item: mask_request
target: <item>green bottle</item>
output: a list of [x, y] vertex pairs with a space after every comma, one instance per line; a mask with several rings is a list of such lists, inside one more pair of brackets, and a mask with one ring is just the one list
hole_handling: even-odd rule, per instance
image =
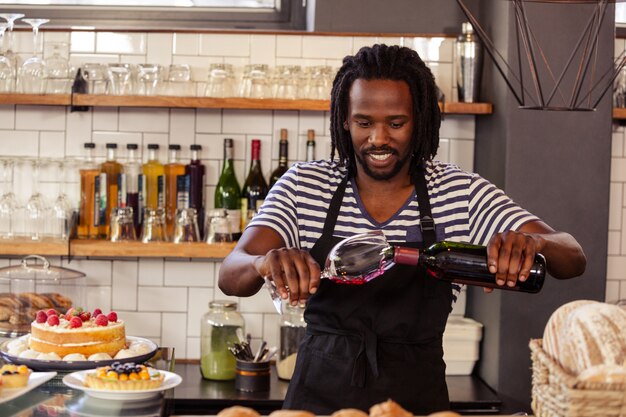
[[288, 169], [288, 142], [287, 137], [288, 133], [287, 129], [281, 129], [281, 136], [279, 144], [279, 164], [277, 168], [271, 173], [270, 178], [270, 182], [269, 187], [272, 188], [272, 187]]
[[241, 189], [235, 175], [233, 159], [233, 139], [229, 138], [224, 138], [224, 161], [222, 169], [215, 192], [214, 201], [214, 207], [226, 209], [233, 237], [236, 241], [241, 235], [241, 212], [240, 208], [241, 194]]

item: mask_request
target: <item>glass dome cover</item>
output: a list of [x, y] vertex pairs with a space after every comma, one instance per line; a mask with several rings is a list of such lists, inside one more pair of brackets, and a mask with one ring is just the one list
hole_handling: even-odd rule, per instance
[[85, 277], [84, 273], [72, 269], [50, 265], [49, 261], [44, 257], [37, 255], [28, 255], [22, 259], [19, 265], [0, 268], [0, 278], [7, 278], [13, 280], [63, 280], [80, 278]]

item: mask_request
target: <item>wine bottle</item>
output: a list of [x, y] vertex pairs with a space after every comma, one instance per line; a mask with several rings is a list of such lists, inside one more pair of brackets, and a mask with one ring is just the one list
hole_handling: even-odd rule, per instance
[[235, 175], [233, 159], [233, 139], [229, 138], [224, 138], [224, 159], [222, 171], [219, 178], [214, 197], [214, 207], [226, 209], [231, 232], [234, 239], [238, 239], [241, 234], [241, 217], [242, 209], [241, 190]]
[[251, 162], [248, 175], [243, 186], [241, 198], [241, 210], [242, 230], [248, 223], [250, 219], [254, 216], [261, 206], [268, 192], [268, 186], [262, 172], [260, 157], [260, 150], [261, 142], [257, 139], [251, 140]]
[[159, 148], [159, 144], [148, 144], [148, 160], [142, 167], [143, 174], [142, 178], [145, 185], [142, 187], [144, 194], [145, 192], [144, 201], [145, 207], [151, 209], [163, 208], [163, 182], [164, 170], [163, 165], [159, 162], [157, 154]]
[[307, 161], [311, 161], [315, 160], [315, 132], [312, 128], [307, 131], [306, 153], [306, 159]]
[[80, 197], [79, 218], [77, 228], [77, 236], [81, 239], [94, 239], [98, 238], [99, 230], [99, 201], [97, 198], [99, 191], [99, 184], [97, 184], [100, 172], [99, 166], [95, 162], [92, 151], [96, 148], [94, 143], [84, 143], [85, 155], [85, 160], [79, 169], [80, 179]]
[[345, 239], [333, 248], [328, 255], [322, 277], [338, 282], [354, 284], [363, 284], [383, 274], [385, 270], [396, 264], [423, 266], [431, 277], [457, 283], [532, 293], [540, 292], [545, 279], [546, 267], [545, 258], [540, 254], [536, 254], [530, 273], [525, 282], [517, 281], [514, 287], [496, 285], [496, 277], [488, 269], [486, 247], [467, 243], [444, 241], [438, 242], [423, 250], [388, 244], [382, 232], [370, 232]]
[[[178, 161], [178, 153], [181, 148], [179, 144], [170, 144], [168, 148], [169, 150], [169, 156], [168, 163], [164, 165], [164, 184], [165, 188], [164, 195], [165, 199], [166, 223], [167, 232], [169, 236], [173, 236], [174, 232], [178, 195], [177, 186], [178, 184], [178, 176], [185, 176], [185, 165]], [[183, 209], [188, 207], [179, 207]]]
[[107, 239], [109, 235], [110, 219], [112, 209], [118, 206], [118, 183], [120, 175], [123, 171], [123, 167], [116, 159], [116, 154], [117, 144], [113, 143], [106, 143], [107, 155], [106, 161], [101, 164], [101, 188], [103, 182], [106, 183], [106, 205], [104, 213], [104, 219], [101, 218], [99, 235]]
[[[185, 174], [188, 178], [189, 196], [189, 207], [196, 209], [199, 230], [201, 233], [204, 229], [205, 205], [205, 183], [206, 169], [200, 160], [199, 153], [202, 149], [202, 146], [198, 144], [194, 144], [190, 146], [191, 154], [191, 160], [185, 167]], [[237, 195], [235, 207], [238, 215], [239, 213], [239, 195]], [[239, 216], [237, 219], [237, 229], [239, 226]]]
[[140, 188], [140, 181], [141, 165], [139, 162], [136, 152], [139, 149], [137, 144], [132, 143], [127, 145], [128, 154], [127, 161], [123, 166], [123, 175], [125, 179], [125, 192], [120, 192], [120, 200], [123, 201], [125, 206], [133, 208], [133, 219], [137, 236], [140, 235], [141, 227], [141, 210], [139, 194]]
[[280, 133], [279, 152], [279, 163], [277, 168], [271, 173], [270, 178], [270, 183], [269, 187], [271, 188], [278, 180], [287, 170], [288, 150], [288, 141], [287, 139], [288, 133], [287, 129], [281, 129]]

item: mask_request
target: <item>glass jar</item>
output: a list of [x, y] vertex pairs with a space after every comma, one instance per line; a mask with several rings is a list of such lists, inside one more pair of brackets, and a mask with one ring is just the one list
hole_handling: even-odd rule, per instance
[[304, 312], [305, 308], [300, 306], [293, 306], [289, 304], [284, 304], [284, 311], [280, 325], [280, 350], [277, 362], [277, 373], [279, 378], [285, 380], [290, 380], [293, 374], [295, 367], [297, 355], [297, 351], [300, 344], [305, 335], [306, 329], [306, 323], [304, 319]]
[[214, 380], [231, 380], [235, 378], [236, 361], [234, 356], [227, 348], [240, 341], [238, 333], [243, 337], [245, 328], [244, 319], [237, 309], [237, 302], [225, 300], [209, 301], [209, 311], [203, 315], [201, 322], [201, 373], [204, 378]]

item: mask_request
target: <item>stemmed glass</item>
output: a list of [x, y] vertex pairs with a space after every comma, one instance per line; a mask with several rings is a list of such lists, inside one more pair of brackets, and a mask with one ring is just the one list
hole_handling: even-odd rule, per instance
[[30, 229], [28, 234], [32, 240], [41, 240], [44, 234], [45, 226], [46, 205], [44, 196], [40, 193], [40, 172], [45, 162], [39, 159], [31, 159], [32, 177], [32, 193], [26, 204], [27, 225], [27, 229]]
[[33, 56], [27, 59], [22, 65], [20, 69], [20, 76], [18, 80], [21, 86], [21, 93], [42, 94], [45, 92], [46, 76], [46, 66], [44, 60], [36, 55], [40, 49], [40, 42], [39, 27], [49, 21], [49, 19], [28, 19], [24, 19], [22, 20], [32, 26], [33, 34]]
[[10, 60], [12, 64], [15, 69], [19, 67], [21, 62], [19, 55], [15, 53], [12, 49], [14, 45], [14, 24], [15, 20], [19, 19], [24, 17], [26, 15], [19, 13], [1, 13], [0, 18], [4, 19], [7, 23], [8, 33], [7, 42], [7, 47], [4, 55]]
[[69, 162], [62, 160], [55, 160], [54, 163], [57, 169], [57, 177], [59, 181], [59, 192], [51, 208], [51, 224], [52, 228], [51, 233], [52, 237], [58, 239], [67, 240], [70, 232], [70, 223], [72, 208], [69, 198], [66, 193], [66, 185], [68, 166]]
[[0, 197], [0, 237], [3, 239], [10, 239], [14, 237], [15, 231], [15, 216], [18, 203], [14, 192], [13, 191], [13, 182], [15, 163], [14, 159], [6, 158], [1, 161], [2, 169], [3, 193]]
[[[13, 87], [15, 79], [16, 68], [9, 57], [5, 53], [4, 48], [0, 54], [0, 93], [7, 93], [13, 91]], [[8, 25], [4, 24], [0, 24], [0, 47], [3, 47], [4, 39]]]

